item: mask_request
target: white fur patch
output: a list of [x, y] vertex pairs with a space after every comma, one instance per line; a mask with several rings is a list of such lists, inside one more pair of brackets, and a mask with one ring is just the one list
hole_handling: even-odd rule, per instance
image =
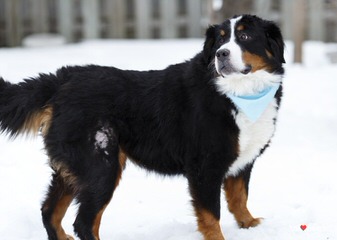
[[103, 127], [102, 129], [96, 132], [95, 139], [95, 145], [96, 149], [100, 148], [101, 149], [106, 149], [108, 145], [109, 139], [109, 129]]
[[234, 73], [228, 76], [224, 77], [220, 76], [214, 79], [215, 85], [216, 83], [217, 91], [221, 94], [230, 94], [238, 96], [247, 95], [253, 95], [258, 93], [269, 87], [281, 82], [283, 76], [270, 73], [263, 70], [258, 70], [258, 71], [251, 73], [245, 75], [240, 73]]
[[240, 111], [235, 115], [235, 120], [240, 130], [239, 137], [239, 156], [230, 167], [228, 173], [227, 171], [227, 176], [236, 176], [240, 171], [244, 169], [247, 164], [252, 163], [259, 154], [261, 149], [269, 142], [274, 133], [275, 129], [274, 119], [276, 118], [277, 114], [277, 106], [275, 98], [269, 105], [265, 112], [261, 116], [257, 121], [252, 123], [245, 114]]

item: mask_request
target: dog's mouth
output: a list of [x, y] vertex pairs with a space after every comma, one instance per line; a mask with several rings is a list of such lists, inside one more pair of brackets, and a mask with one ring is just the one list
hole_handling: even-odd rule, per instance
[[244, 69], [240, 71], [241, 73], [245, 75], [251, 72], [252, 70], [252, 66], [249, 64], [247, 64]]
[[232, 65], [228, 62], [223, 62], [225, 63], [217, 64], [216, 66], [216, 70], [219, 75], [223, 77], [227, 76], [234, 73], [240, 73], [244, 75], [246, 75], [252, 71], [252, 67], [250, 64], [244, 65], [246, 66], [242, 69], [237, 69]]

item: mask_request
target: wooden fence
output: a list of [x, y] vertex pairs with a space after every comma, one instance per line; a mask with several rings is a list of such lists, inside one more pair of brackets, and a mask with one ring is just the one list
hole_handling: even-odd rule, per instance
[[[337, 0], [239, 0], [241, 1], [233, 0], [221, 0], [225, 3], [219, 11], [215, 13], [215, 17], [211, 17], [216, 21], [220, 21], [220, 19], [224, 17], [229, 17], [234, 13], [239, 13], [250, 12], [262, 17], [268, 19], [278, 22], [286, 39], [294, 39], [296, 33], [297, 35], [299, 30], [297, 24], [302, 22], [298, 22], [299, 17], [302, 17], [304, 22], [303, 29], [304, 27], [303, 39], [323, 41], [337, 41]], [[302, 14], [304, 16], [298, 16]]]
[[24, 37], [33, 33], [44, 33], [49, 32], [62, 34], [69, 41], [76, 41], [83, 38], [166, 38], [193, 37], [201, 37], [208, 23], [207, 0], [201, 0], [0, 0], [0, 46], [12, 46], [19, 45]]
[[[36, 33], [57, 33], [62, 35], [70, 42], [91, 38], [170, 38], [193, 37], [202, 37], [205, 29], [212, 20], [220, 21], [224, 18], [240, 13], [253, 13], [278, 22], [281, 26], [286, 39], [293, 39], [298, 31], [298, 26], [296, 19], [301, 16], [297, 13], [303, 13], [302, 19], [304, 22], [302, 38], [307, 39], [327, 41], [337, 41], [337, 0], [246, 0], [242, 1], [232, 0], [0, 0], [0, 46], [19, 46], [25, 36]], [[224, 7], [215, 11], [212, 6], [213, 1], [223, 2]], [[295, 5], [297, 1], [302, 1], [303, 5]]]

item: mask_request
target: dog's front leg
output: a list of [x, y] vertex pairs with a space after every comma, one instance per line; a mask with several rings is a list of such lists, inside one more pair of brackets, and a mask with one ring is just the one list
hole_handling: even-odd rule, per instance
[[228, 203], [228, 207], [229, 211], [233, 214], [240, 228], [247, 228], [254, 227], [260, 224], [262, 218], [254, 218], [249, 211], [247, 207], [248, 193], [249, 183], [251, 171], [253, 165], [249, 165], [240, 173], [236, 177], [231, 176], [227, 177], [224, 182], [224, 187], [226, 199]]
[[202, 174], [203, 175], [193, 176], [188, 178], [189, 182], [189, 187], [192, 198], [192, 202], [194, 207], [198, 225], [198, 229], [203, 235], [205, 240], [223, 240], [225, 239], [222, 233], [221, 228], [219, 223], [220, 219], [220, 204], [221, 184], [222, 178], [220, 175], [212, 173]]

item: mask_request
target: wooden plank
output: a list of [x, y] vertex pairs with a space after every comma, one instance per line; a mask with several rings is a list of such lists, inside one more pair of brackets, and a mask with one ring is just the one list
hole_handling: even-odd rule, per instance
[[73, 8], [73, 1], [71, 0], [59, 0], [58, 11], [58, 31], [65, 37], [67, 42], [71, 42], [74, 40], [73, 27], [74, 22], [73, 15], [72, 6]]
[[4, 27], [0, 27], [0, 47], [5, 46], [6, 33], [5, 30], [6, 23], [5, 14], [5, 6], [4, 1], [2, 1], [0, 0], [0, 24]]
[[160, 1], [160, 9], [161, 25], [160, 30], [162, 39], [163, 38], [174, 38], [178, 37], [177, 24], [176, 17], [177, 19], [177, 2], [173, 0], [164, 0]]
[[282, 0], [281, 3], [281, 10], [282, 14], [281, 18], [282, 32], [284, 38], [289, 40], [292, 39], [293, 39], [293, 16], [293, 1], [295, 0]]
[[254, 13], [259, 16], [263, 18], [270, 18], [270, 14], [272, 1], [268, 0], [255, 0], [253, 3], [254, 9]]
[[326, 29], [324, 13], [324, 1], [320, 0], [310, 0], [308, 1], [309, 7], [309, 25], [308, 23], [309, 38], [310, 40], [323, 41], [325, 40]]
[[113, 38], [123, 38], [125, 37], [126, 29], [126, 9], [125, 0], [107, 0], [106, 3], [107, 10], [108, 28], [108, 37]]
[[294, 62], [298, 63], [302, 63], [302, 46], [305, 39], [305, 31], [306, 13], [307, 9], [306, 0], [282, 0], [282, 18], [283, 22], [282, 23], [283, 35], [285, 39], [292, 40], [294, 41]]
[[206, 15], [208, 16], [208, 23], [209, 25], [214, 24], [216, 24], [216, 13], [215, 13], [213, 0], [207, 0], [207, 11]]
[[19, 9], [20, 9], [19, 4], [19, 0], [11, 0], [5, 2], [6, 26], [5, 25], [6, 31], [6, 45], [11, 47], [20, 45], [23, 33], [22, 22], [21, 15]]
[[83, 25], [84, 38], [88, 39], [99, 38], [100, 36], [100, 15], [99, 0], [82, 0], [82, 9], [84, 22]]
[[136, 38], [150, 38], [151, 36], [150, 14], [150, 6], [151, 8], [150, 1], [152, 0], [136, 0], [135, 2], [134, 0], [136, 16], [135, 23], [136, 28], [135, 31]]
[[48, 19], [48, 10], [49, 12], [47, 1], [45, 0], [30, 0], [31, 8], [31, 14], [32, 24], [31, 28], [34, 33], [41, 33], [48, 32], [49, 28]]
[[196, 38], [201, 36], [201, 18], [202, 20], [201, 11], [201, 4], [200, 0], [187, 0], [187, 15], [188, 33], [188, 37]]
[[306, 24], [305, 26], [306, 18], [306, 0], [294, 0], [293, 11], [293, 25], [294, 25], [293, 29], [294, 43], [295, 47], [294, 54], [294, 62], [297, 63], [302, 63], [303, 51], [302, 49], [304, 40], [305, 40], [305, 30]]

